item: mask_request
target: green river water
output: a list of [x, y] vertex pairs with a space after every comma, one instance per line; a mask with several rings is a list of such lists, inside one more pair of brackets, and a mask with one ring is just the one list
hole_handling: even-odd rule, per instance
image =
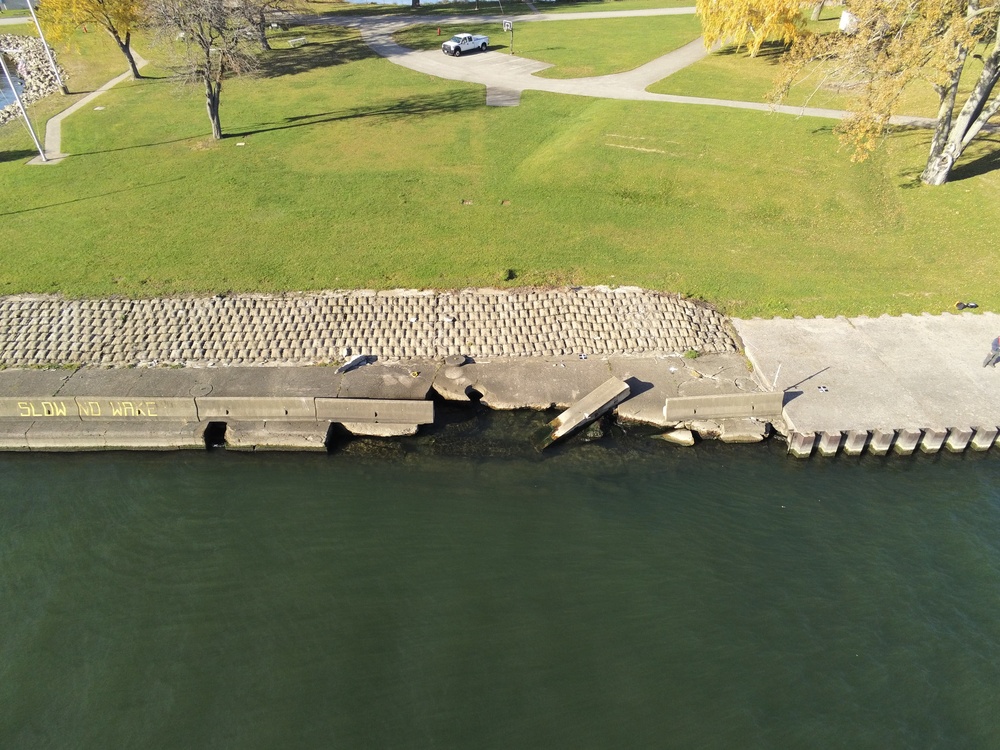
[[1000, 458], [993, 454], [794, 460], [777, 444], [678, 448], [620, 431], [597, 443], [574, 442], [541, 457], [523, 446], [541, 415], [470, 413], [427, 436], [387, 443], [356, 441], [329, 455], [227, 453], [0, 455], [0, 749], [67, 748], [1000, 748]]

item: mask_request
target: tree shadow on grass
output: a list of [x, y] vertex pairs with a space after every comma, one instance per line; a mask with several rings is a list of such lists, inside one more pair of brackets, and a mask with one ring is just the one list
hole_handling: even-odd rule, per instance
[[103, 149], [86, 152], [80, 152], [66, 155], [64, 159], [75, 159], [84, 156], [118, 152], [150, 147], [203, 139], [210, 136], [210, 131], [203, 131], [194, 135], [165, 140], [152, 143], [143, 143], [113, 148]]
[[54, 203], [29, 207], [5, 212], [0, 212], [0, 217], [32, 212], [95, 199], [146, 188], [153, 187], [184, 179], [184, 175], [157, 182], [128, 187], [97, 194], [84, 196]]
[[[169, 80], [177, 77], [173, 75], [152, 75], [148, 76], [144, 75], [139, 79], [127, 79], [115, 88], [124, 89], [143, 86], [152, 85], [164, 80]], [[69, 89], [69, 95], [86, 95], [94, 93], [99, 87], [88, 89]]]
[[[770, 41], [764, 43], [761, 47], [756, 57], [774, 65], [778, 64], [781, 58], [790, 47], [779, 41]], [[749, 58], [745, 47], [736, 48], [733, 44], [720, 49], [713, 53], [720, 56], [728, 56], [741, 55]]]
[[12, 150], [8, 151], [0, 151], [0, 163], [19, 161], [31, 158], [38, 155], [38, 151], [28, 150]]
[[[264, 78], [274, 78], [299, 74], [316, 69], [332, 67], [365, 59], [378, 57], [355, 33], [343, 31], [343, 37], [338, 39], [309, 39], [306, 44], [299, 47], [289, 48], [277, 47], [261, 56], [259, 63], [259, 75]], [[293, 29], [270, 37], [270, 41], [278, 45], [287, 44], [288, 40], [303, 36], [302, 29]], [[339, 29], [323, 28], [323, 35], [328, 36], [342, 31]]]
[[1000, 169], [1000, 138], [992, 137], [981, 139], [977, 151], [984, 152], [973, 158], [954, 167], [949, 178], [949, 182], [955, 182], [980, 176]]
[[450, 112], [466, 111], [480, 108], [484, 106], [480, 96], [469, 92], [457, 91], [438, 94], [417, 96], [391, 102], [375, 104], [343, 110], [287, 117], [279, 121], [258, 124], [249, 130], [233, 131], [230, 137], [243, 137], [263, 133], [345, 120], [374, 117], [380, 117], [391, 121]]

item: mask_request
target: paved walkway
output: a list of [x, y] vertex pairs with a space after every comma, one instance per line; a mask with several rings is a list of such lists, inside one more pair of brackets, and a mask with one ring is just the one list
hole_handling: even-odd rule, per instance
[[[47, 121], [44, 141], [44, 149], [46, 160], [36, 157], [27, 162], [32, 165], [47, 165], [58, 164], [68, 155], [61, 151], [61, 125], [63, 120], [74, 113], [90, 104], [102, 94], [111, 88], [123, 82], [132, 78], [130, 70], [106, 83], [61, 112], [53, 116]], [[132, 50], [136, 65], [140, 70], [149, 63], [136, 52]]]
[[24, 16], [22, 17], [0, 17], [0, 26], [17, 25], [33, 22], [30, 16]]
[[[487, 87], [487, 104], [497, 106], [517, 106], [522, 91], [529, 90], [609, 99], [655, 101], [680, 104], [723, 107], [843, 120], [849, 112], [825, 108], [799, 107], [713, 98], [657, 94], [646, 91], [648, 86], [698, 61], [709, 54], [700, 38], [631, 71], [596, 77], [568, 79], [547, 79], [534, 76], [550, 64], [498, 52], [475, 53], [456, 58], [443, 55], [440, 50], [418, 51], [398, 45], [392, 38], [393, 34], [405, 27], [420, 23], [443, 25], [462, 23], [499, 23], [506, 18], [516, 23], [694, 14], [694, 7], [629, 11], [603, 11], [557, 14], [544, 13], [509, 17], [490, 15], [397, 18], [377, 17], [361, 17], [353, 19], [323, 19], [319, 21], [358, 28], [366, 44], [379, 55], [398, 65], [436, 77], [481, 84]], [[929, 118], [900, 116], [892, 118], [893, 125], [931, 127], [935, 123]]]
[[426, 292], [396, 291], [380, 293], [361, 291], [275, 296], [247, 295], [201, 298], [70, 300], [49, 296], [0, 297], [0, 366], [29, 367], [70, 363], [124, 367], [140, 365], [303, 365], [336, 362], [355, 354], [404, 359], [441, 358], [451, 354], [518, 357], [643, 355], [678, 354], [693, 349], [712, 354], [737, 351], [723, 316], [707, 306], [675, 296], [631, 288], [610, 289], [599, 287], [553, 290]]

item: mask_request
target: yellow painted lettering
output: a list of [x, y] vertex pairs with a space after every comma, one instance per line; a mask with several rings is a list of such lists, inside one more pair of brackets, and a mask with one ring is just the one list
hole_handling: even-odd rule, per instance
[[19, 416], [24, 417], [30, 417], [32, 412], [30, 403], [26, 402], [18, 402], [17, 405], [20, 413]]
[[93, 401], [88, 401], [79, 403], [79, 409], [81, 416], [90, 417], [101, 416], [101, 408], [99, 402]]

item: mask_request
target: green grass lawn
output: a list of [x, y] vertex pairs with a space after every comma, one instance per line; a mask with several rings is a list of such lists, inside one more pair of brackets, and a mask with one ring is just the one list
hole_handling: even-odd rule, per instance
[[[515, 28], [514, 45], [516, 55], [548, 63], [555, 67], [537, 73], [540, 77], [558, 78], [590, 77], [631, 70], [696, 39], [700, 33], [700, 25], [695, 16], [672, 16], [518, 23]], [[437, 26], [425, 25], [412, 26], [395, 34], [396, 41], [405, 46], [423, 50], [439, 48], [442, 41], [459, 32], [489, 35], [492, 50], [509, 50], [510, 34], [502, 31], [500, 23], [442, 26], [442, 36], [437, 35]]]
[[434, 79], [373, 57], [352, 31], [324, 26], [310, 31], [311, 45], [272, 52], [260, 79], [229, 81], [222, 97], [224, 141], [211, 141], [201, 92], [161, 77], [125, 84], [63, 123], [64, 150], [74, 155], [53, 168], [24, 166], [31, 146], [15, 122], [0, 129], [0, 293], [61, 292], [70, 295], [139, 295], [358, 288], [632, 284], [706, 298], [734, 315], [878, 314], [949, 310], [957, 299], [974, 300], [986, 310], [1000, 306], [995, 277], [1000, 253], [987, 232], [1000, 221], [998, 137], [963, 161], [954, 182], [940, 189], [915, 187], [927, 143], [926, 132], [902, 133], [868, 163], [852, 166], [825, 121], [715, 108], [600, 100], [527, 91], [519, 108], [487, 108], [483, 87]]

